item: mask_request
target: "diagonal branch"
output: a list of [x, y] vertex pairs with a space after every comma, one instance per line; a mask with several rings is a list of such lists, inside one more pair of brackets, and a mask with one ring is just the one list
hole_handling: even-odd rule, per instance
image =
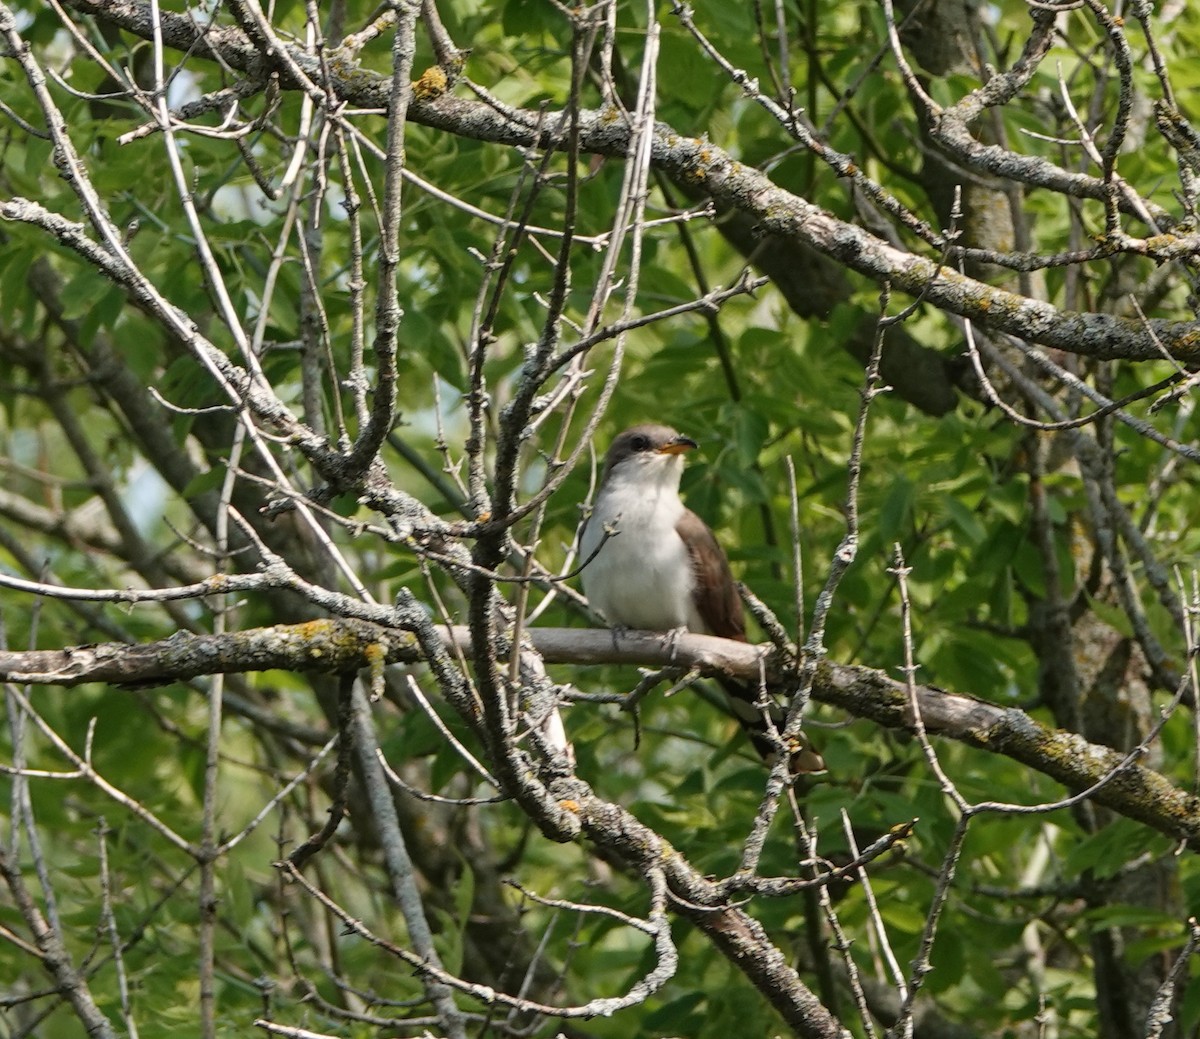
[[[661, 122], [654, 125], [651, 165], [686, 181], [718, 202], [755, 218], [762, 231], [801, 242], [874, 281], [991, 328], [1068, 352], [1101, 359], [1161, 360], [1164, 349], [1181, 361], [1200, 357], [1200, 324], [1192, 321], [1132, 320], [1107, 314], [1066, 311], [1034, 299], [991, 286], [941, 266], [940, 261], [906, 252], [773, 184], [766, 175], [733, 159], [727, 152], [705, 140], [686, 136]], [[411, 100], [410, 121], [464, 137], [516, 147], [553, 147], [552, 128], [559, 125], [559, 114], [507, 108], [437, 92]], [[233, 69], [261, 75], [264, 58], [242, 32], [230, 27], [207, 30], [185, 16], [162, 14], [162, 31], [165, 44], [201, 57], [218, 58]], [[636, 142], [632, 125], [609, 109], [578, 113], [578, 136], [581, 152], [630, 157]], [[333, 64], [331, 89], [340, 100], [375, 109], [387, 105], [391, 80], [344, 61]], [[1139, 239], [1123, 236], [1106, 242], [1112, 253], [1141, 254], [1161, 263], [1200, 255], [1200, 233], [1177, 233]], [[149, 5], [136, 0], [67, 0], [68, 7], [113, 23], [148, 40], [152, 34]], [[291, 47], [275, 69], [284, 89], [309, 89], [291, 71], [293, 66], [315, 80], [322, 74], [319, 59]], [[1105, 182], [1090, 177], [1086, 183], [1054, 184], [1070, 194], [1104, 198]], [[1031, 174], [1050, 164], [1040, 163], [1025, 172]]]
[[34, 938], [41, 963], [52, 978], [59, 993], [70, 1002], [80, 1021], [85, 1025], [88, 1035], [100, 1039], [114, 1039], [117, 1032], [94, 1000], [85, 977], [74, 964], [59, 932], [48, 923], [26, 887], [18, 864], [11, 860], [7, 851], [0, 846], [0, 873], [12, 899], [12, 904], [24, 919]]

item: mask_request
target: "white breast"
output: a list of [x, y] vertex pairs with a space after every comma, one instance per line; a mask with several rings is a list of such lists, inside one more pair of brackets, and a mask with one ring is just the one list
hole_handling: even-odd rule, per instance
[[[704, 630], [692, 602], [694, 582], [688, 550], [674, 528], [685, 509], [674, 487], [656, 483], [648, 487], [644, 481], [633, 487], [628, 482], [610, 479], [600, 493], [581, 540], [581, 560], [586, 560], [601, 545], [598, 553], [582, 571], [582, 584], [591, 604], [603, 613], [610, 624], [635, 629], [666, 631], [682, 627], [698, 631]], [[611, 525], [619, 532], [604, 541], [605, 525]]]

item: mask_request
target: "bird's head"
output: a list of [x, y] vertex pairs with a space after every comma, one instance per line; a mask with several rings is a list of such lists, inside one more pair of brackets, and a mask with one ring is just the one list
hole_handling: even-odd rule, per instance
[[697, 448], [697, 442], [667, 426], [655, 424], [641, 424], [627, 429], [615, 438], [608, 451], [603, 479], [605, 483], [611, 479], [644, 483], [672, 483], [677, 489], [683, 466], [683, 453]]

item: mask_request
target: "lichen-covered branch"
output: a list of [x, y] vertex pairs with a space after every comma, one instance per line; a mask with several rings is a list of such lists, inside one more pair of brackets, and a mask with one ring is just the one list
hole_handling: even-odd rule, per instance
[[[1065, 351], [1099, 359], [1159, 360], [1165, 351], [1182, 362], [1200, 357], [1200, 325], [1192, 321], [1136, 320], [1103, 313], [1066, 311], [1043, 301], [997, 288], [941, 265], [941, 260], [908, 252], [772, 183], [766, 175], [735, 160], [719, 146], [658, 123], [654, 129], [651, 163], [719, 202], [754, 218], [761, 230], [806, 244], [853, 271], [982, 325]], [[477, 100], [436, 93], [412, 99], [409, 120], [464, 137], [510, 146], [554, 147], [553, 128], [561, 122], [556, 114], [499, 108]], [[164, 37], [168, 45], [204, 56], [216, 56], [236, 70], [261, 74], [264, 58], [241, 32], [229, 27], [206, 31], [185, 16], [163, 15]], [[577, 136], [581, 152], [628, 157], [633, 145], [633, 128], [616, 110], [580, 111]], [[1142, 239], [1123, 236], [1108, 243], [1112, 252], [1147, 256], [1161, 263], [1200, 255], [1200, 232], [1179, 229]], [[331, 62], [332, 89], [343, 102], [378, 108], [387, 104], [390, 80], [342, 61]], [[133, 0], [68, 0], [68, 6], [149, 38], [149, 5]], [[293, 48], [288, 61], [315, 78], [321, 70], [316, 59]], [[303, 89], [283, 62], [275, 71], [286, 88]], [[985, 147], [972, 142], [972, 152]]]
[[[0, 680], [62, 686], [99, 682], [123, 685], [161, 684], [213, 673], [275, 669], [341, 672], [371, 665], [380, 656], [388, 663], [417, 663], [424, 657], [413, 635], [350, 618], [202, 636], [180, 633], [164, 641], [134, 646], [113, 643], [46, 651], [0, 652]], [[1079, 792], [1104, 782], [1094, 795], [1094, 801], [1200, 850], [1200, 798], [1174, 787], [1162, 774], [1126, 760], [1126, 756], [1074, 734], [1043, 725], [1021, 710], [926, 686], [916, 687], [922, 720], [928, 732], [1014, 759]], [[602, 664], [617, 663], [698, 669], [702, 672], [758, 679], [764, 647], [686, 633], [670, 643], [656, 634], [631, 632], [617, 642], [604, 630], [535, 628], [526, 633], [546, 663]], [[912, 731], [913, 721], [905, 685], [874, 669], [824, 662], [817, 668], [812, 698], [888, 728]], [[470, 635], [466, 627], [436, 628], [444, 640], [470, 653]], [[780, 677], [776, 659], [767, 658], [767, 680]]]

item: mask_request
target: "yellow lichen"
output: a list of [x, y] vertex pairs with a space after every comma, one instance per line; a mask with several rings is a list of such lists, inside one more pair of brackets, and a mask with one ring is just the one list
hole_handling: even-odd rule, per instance
[[310, 640], [327, 637], [331, 628], [330, 621], [323, 619], [317, 619], [294, 625], [294, 632], [298, 637]]
[[412, 83], [413, 96], [418, 100], [423, 101], [432, 100], [446, 92], [448, 85], [448, 78], [446, 72], [439, 66], [428, 67], [417, 80]]
[[370, 682], [373, 698], [378, 699], [384, 695], [384, 673], [387, 655], [385, 646], [379, 642], [373, 642], [367, 646], [364, 652], [369, 670]]

